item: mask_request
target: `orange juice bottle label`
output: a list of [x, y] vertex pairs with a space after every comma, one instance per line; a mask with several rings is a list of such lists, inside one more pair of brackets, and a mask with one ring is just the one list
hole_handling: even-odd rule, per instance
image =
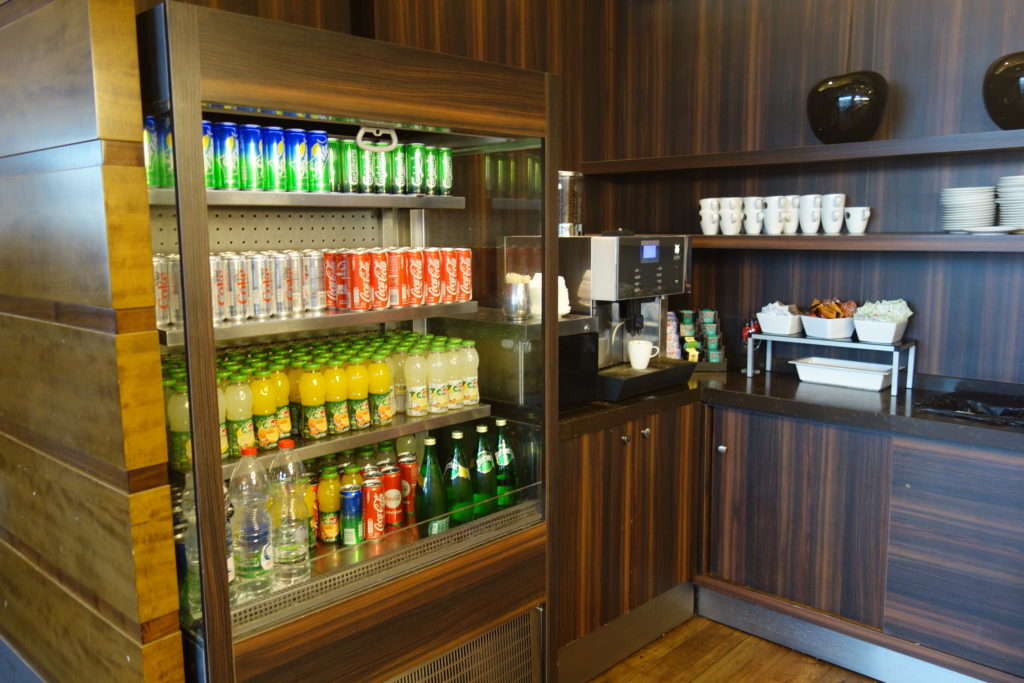
[[380, 393], [369, 393], [369, 405], [372, 423], [375, 426], [381, 426], [391, 424], [394, 416], [394, 406], [391, 391], [390, 390]]
[[277, 414], [276, 412], [278, 430], [282, 437], [289, 435], [292, 431], [292, 426], [291, 415], [289, 405], [286, 404], [277, 408]]
[[327, 423], [326, 410], [324, 405], [318, 405], [310, 406], [302, 405], [302, 434], [303, 438], [308, 438], [315, 439], [324, 438], [327, 434]]
[[371, 418], [369, 401], [368, 397], [358, 399], [348, 399], [348, 404], [350, 424], [352, 429], [363, 429], [368, 428], [371, 424]]
[[275, 412], [267, 415], [253, 415], [254, 428], [258, 446], [260, 450], [268, 450], [276, 448], [280, 435]]
[[348, 411], [348, 400], [340, 401], [326, 401], [326, 409], [328, 421], [328, 430], [330, 434], [341, 434], [350, 431], [350, 423]]
[[243, 420], [227, 420], [226, 425], [228, 434], [229, 448], [231, 455], [236, 456], [241, 456], [241, 449], [254, 446], [255, 442], [253, 423], [251, 417]]

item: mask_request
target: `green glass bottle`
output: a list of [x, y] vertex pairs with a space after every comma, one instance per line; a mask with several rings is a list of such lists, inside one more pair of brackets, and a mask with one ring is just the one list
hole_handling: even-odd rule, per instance
[[477, 435], [477, 446], [474, 458], [473, 478], [474, 498], [474, 518], [477, 519], [493, 513], [497, 510], [497, 474], [493, 456], [488, 441], [488, 426], [481, 424], [476, 427]]
[[496, 418], [495, 423], [497, 430], [497, 441], [495, 455], [497, 496], [498, 494], [497, 508], [501, 510], [516, 504], [516, 494], [512, 492], [519, 488], [519, 479], [516, 461], [506, 429], [507, 420], [503, 418]]
[[464, 451], [462, 431], [456, 430], [451, 433], [452, 447], [451, 457], [446, 464], [444, 473], [448, 506], [448, 510], [452, 513], [452, 525], [457, 526], [473, 520], [473, 486]]
[[424, 441], [424, 453], [423, 464], [420, 471], [415, 504], [416, 515], [419, 520], [427, 521], [425, 532], [428, 536], [438, 535], [448, 530], [449, 524], [447, 497], [445, 483], [436, 453], [436, 439], [432, 437], [426, 437]]

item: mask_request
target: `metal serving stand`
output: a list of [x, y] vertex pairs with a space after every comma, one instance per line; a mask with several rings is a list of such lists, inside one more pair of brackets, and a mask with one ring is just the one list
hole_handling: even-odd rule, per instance
[[[890, 392], [893, 396], [897, 395], [901, 352], [907, 350], [907, 358], [905, 387], [909, 389], [913, 387], [916, 347], [916, 341], [906, 340], [890, 344], [875, 343], [854, 341], [850, 338], [833, 340], [794, 335], [775, 335], [757, 333], [750, 335], [749, 340], [766, 340], [766, 354], [765, 373], [771, 373], [774, 342], [819, 346], [834, 347], [885, 352], [892, 354], [892, 380]], [[748, 341], [746, 373], [747, 377], [752, 377], [754, 373], [754, 345]]]

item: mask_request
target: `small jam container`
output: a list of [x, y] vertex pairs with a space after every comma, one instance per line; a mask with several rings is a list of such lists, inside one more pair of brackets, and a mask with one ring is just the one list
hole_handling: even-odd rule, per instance
[[707, 323], [703, 325], [704, 334], [707, 336], [718, 336], [719, 328], [718, 323]]
[[681, 319], [681, 323], [691, 325], [693, 325], [695, 321], [694, 316], [694, 310], [680, 310]]
[[713, 363], [717, 363], [722, 361], [724, 356], [723, 351], [719, 350], [709, 350], [707, 354], [708, 362]]
[[719, 349], [720, 340], [719, 336], [715, 335], [707, 335], [705, 339], [706, 348], [710, 351], [718, 351]]
[[715, 310], [709, 308], [705, 308], [700, 310], [700, 320], [703, 324], [716, 323], [717, 321], [717, 314]]
[[696, 332], [696, 328], [693, 322], [688, 323], [680, 323], [679, 331], [680, 336], [687, 337], [691, 337], [695, 336]]

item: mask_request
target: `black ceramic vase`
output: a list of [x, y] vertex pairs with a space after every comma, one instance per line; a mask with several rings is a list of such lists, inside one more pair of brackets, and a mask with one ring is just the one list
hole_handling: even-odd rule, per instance
[[983, 80], [983, 96], [986, 109], [991, 119], [1002, 129], [1024, 129], [1024, 52], [1017, 52], [998, 58], [988, 69]]
[[888, 95], [888, 84], [883, 76], [873, 71], [859, 71], [825, 78], [815, 85], [807, 96], [807, 116], [815, 136], [825, 144], [853, 142], [869, 140], [878, 129], [885, 109]]

